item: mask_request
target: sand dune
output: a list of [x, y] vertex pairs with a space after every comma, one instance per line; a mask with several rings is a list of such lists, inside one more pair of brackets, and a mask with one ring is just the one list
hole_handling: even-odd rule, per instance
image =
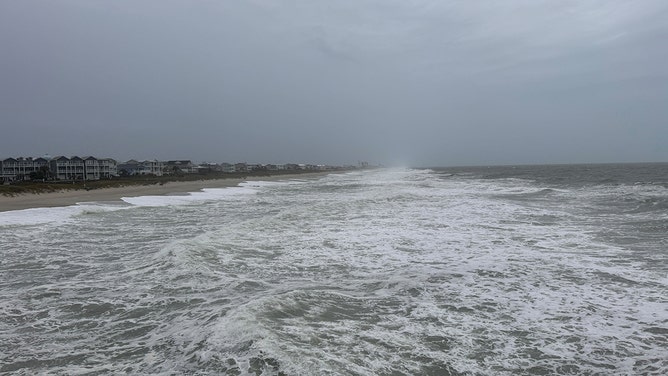
[[123, 197], [133, 197], [151, 195], [160, 195], [198, 191], [204, 188], [219, 188], [235, 186], [244, 181], [271, 181], [312, 178], [323, 176], [329, 173], [317, 172], [313, 173], [303, 173], [291, 175], [283, 175], [256, 177], [250, 177], [246, 179], [223, 179], [177, 182], [171, 182], [161, 185], [157, 184], [141, 186], [132, 186], [98, 189], [88, 191], [82, 190], [74, 190], [37, 194], [24, 194], [12, 197], [0, 196], [0, 211], [18, 210], [41, 207], [53, 207], [74, 205], [81, 202], [102, 201], [114, 201], [119, 200]]

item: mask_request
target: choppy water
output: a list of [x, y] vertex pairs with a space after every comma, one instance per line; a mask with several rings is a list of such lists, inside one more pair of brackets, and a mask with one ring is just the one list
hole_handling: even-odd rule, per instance
[[43, 374], [416, 375], [668, 374], [668, 164], [640, 165], [566, 166], [380, 170], [333, 175], [317, 180], [247, 183], [238, 188], [210, 189], [191, 195], [131, 198], [124, 204], [104, 203], [0, 213], [0, 373]]

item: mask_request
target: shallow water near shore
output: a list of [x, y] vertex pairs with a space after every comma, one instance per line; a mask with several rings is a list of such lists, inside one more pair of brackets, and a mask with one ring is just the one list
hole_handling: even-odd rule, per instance
[[244, 183], [237, 187], [210, 189], [187, 195], [133, 197], [121, 203], [88, 203], [75, 206], [0, 213], [0, 373], [53, 374], [402, 375], [475, 375], [668, 374], [668, 164], [420, 169], [387, 169], [331, 175], [319, 179]]

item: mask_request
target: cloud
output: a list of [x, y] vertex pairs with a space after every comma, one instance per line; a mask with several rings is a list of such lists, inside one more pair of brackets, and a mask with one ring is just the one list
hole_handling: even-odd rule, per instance
[[[0, 150], [9, 155], [37, 153], [78, 154], [82, 144], [94, 155], [96, 148], [119, 158], [131, 158], [141, 147], [144, 157], [169, 157], [182, 147], [180, 157], [209, 160], [230, 159], [272, 159], [332, 162], [396, 159], [435, 164], [456, 160], [464, 163], [582, 161], [612, 158], [605, 145], [624, 145], [624, 138], [634, 138], [624, 160], [668, 160], [667, 153], [650, 140], [665, 139], [666, 101], [667, 60], [668, 6], [664, 1], [576, 0], [440, 1], [357, 0], [327, 1], [288, 0], [284, 1], [96, 1], [72, 0], [57, 2], [27, 0], [0, 3], [0, 81], [0, 127], [13, 135], [0, 141]], [[34, 139], [37, 133], [58, 134], [53, 128], [82, 136], [50, 143]], [[611, 125], [620, 129], [604, 142], [591, 135], [605, 133]], [[584, 131], [588, 141], [572, 141]], [[622, 120], [611, 109], [624, 109]], [[535, 151], [551, 150], [542, 157]]]

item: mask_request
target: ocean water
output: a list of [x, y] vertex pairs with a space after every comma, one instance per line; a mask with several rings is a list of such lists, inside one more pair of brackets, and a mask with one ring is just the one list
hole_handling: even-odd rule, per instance
[[64, 208], [35, 209], [0, 213], [0, 374], [97, 375], [109, 374], [226, 375], [668, 375], [668, 164], [426, 169], [386, 169], [330, 175], [319, 179], [275, 182], [248, 182], [234, 188], [212, 189], [185, 195], [128, 198], [122, 203], [86, 203]]

